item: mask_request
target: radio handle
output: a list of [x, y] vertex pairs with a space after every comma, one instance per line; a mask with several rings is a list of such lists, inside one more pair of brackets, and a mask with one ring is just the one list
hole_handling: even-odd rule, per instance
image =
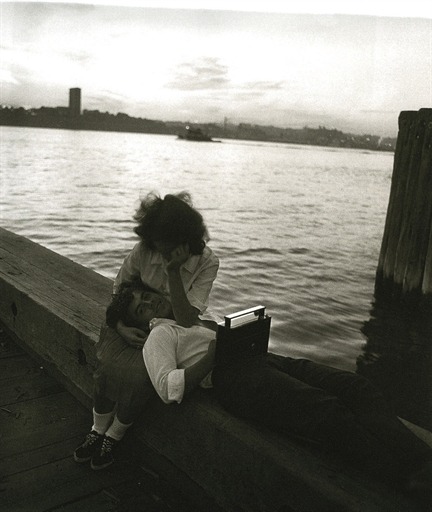
[[226, 328], [233, 328], [238, 327], [247, 323], [253, 322], [263, 318], [265, 315], [265, 306], [260, 305], [247, 309], [228, 315], [224, 316]]

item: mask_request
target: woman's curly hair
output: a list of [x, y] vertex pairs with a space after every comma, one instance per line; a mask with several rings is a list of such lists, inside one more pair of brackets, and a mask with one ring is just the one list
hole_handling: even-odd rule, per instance
[[168, 194], [162, 199], [156, 192], [151, 192], [143, 199], [133, 218], [138, 224], [134, 229], [135, 233], [141, 238], [149, 249], [155, 250], [154, 242], [160, 242], [170, 243], [174, 247], [188, 242], [191, 254], [199, 255], [203, 253], [206, 243], [209, 239], [208, 232], [202, 216], [193, 206], [191, 197], [188, 192], [183, 191], [177, 194]]
[[114, 329], [116, 328], [117, 324], [120, 320], [127, 326], [134, 327], [133, 322], [131, 322], [128, 313], [128, 309], [133, 299], [133, 292], [139, 290], [155, 292], [155, 290], [149, 286], [143, 283], [140, 279], [133, 280], [135, 281], [121, 283], [116, 293], [112, 295], [111, 301], [106, 310], [106, 324], [110, 327]]

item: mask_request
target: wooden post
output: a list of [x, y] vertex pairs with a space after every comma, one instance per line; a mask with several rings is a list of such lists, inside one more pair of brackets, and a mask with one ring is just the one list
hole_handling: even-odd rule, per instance
[[375, 292], [377, 296], [388, 295], [398, 299], [432, 297], [432, 109], [421, 109], [417, 111], [403, 111], [399, 117], [399, 131], [394, 160], [393, 175], [386, 221], [376, 277]]
[[362, 353], [357, 360], [357, 372], [372, 380], [392, 403], [398, 415], [432, 431], [432, 253], [432, 109], [422, 109], [418, 111], [403, 111], [399, 117], [399, 130], [394, 159], [393, 173], [387, 214], [375, 282], [375, 300], [372, 306], [370, 318], [361, 329], [367, 340]]

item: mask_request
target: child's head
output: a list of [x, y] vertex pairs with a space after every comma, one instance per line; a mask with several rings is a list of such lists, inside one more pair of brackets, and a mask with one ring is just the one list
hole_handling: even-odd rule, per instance
[[159, 292], [144, 284], [139, 280], [134, 281], [121, 284], [117, 293], [113, 295], [111, 302], [106, 311], [106, 324], [114, 329], [120, 320], [127, 326], [132, 327], [136, 327], [148, 332], [150, 320], [155, 317], [164, 318], [172, 318], [172, 310], [171, 305], [167, 299]]
[[188, 243], [191, 254], [197, 255], [202, 254], [206, 243], [209, 239], [207, 229], [201, 215], [193, 206], [190, 194], [186, 192], [181, 192], [177, 194], [168, 194], [163, 199], [154, 193], [149, 193], [142, 201], [134, 216], [138, 224], [134, 229], [135, 233], [141, 237], [149, 249], [156, 250], [155, 242], [172, 250], [182, 244]]

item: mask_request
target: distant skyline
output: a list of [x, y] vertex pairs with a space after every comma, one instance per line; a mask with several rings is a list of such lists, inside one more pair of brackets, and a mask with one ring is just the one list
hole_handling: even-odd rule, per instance
[[70, 87], [82, 88], [82, 108], [126, 113], [132, 116], [169, 121], [213, 122], [222, 123], [225, 117], [234, 124], [243, 122], [296, 128], [324, 126], [354, 133], [368, 133], [393, 137], [397, 135], [397, 119], [400, 111], [432, 107], [432, 18], [391, 17], [370, 15], [255, 12], [225, 10], [161, 8], [90, 4], [1, 2], [0, 71], [2, 104], [31, 107], [67, 105]]

